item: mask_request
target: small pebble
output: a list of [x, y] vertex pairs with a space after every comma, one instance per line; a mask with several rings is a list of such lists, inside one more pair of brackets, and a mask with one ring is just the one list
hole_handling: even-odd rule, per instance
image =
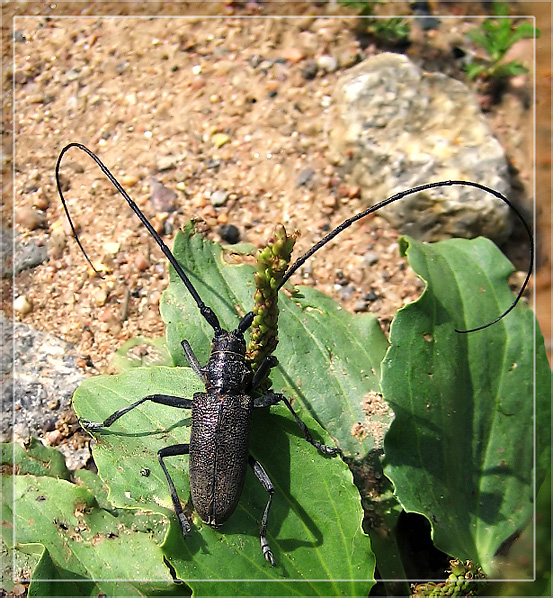
[[360, 300], [356, 301], [353, 307], [354, 312], [365, 312], [368, 310], [366, 302], [363, 300]]
[[336, 290], [339, 297], [342, 301], [346, 301], [351, 299], [355, 293], [355, 288], [349, 284], [344, 285], [334, 285], [338, 287]]
[[302, 76], [307, 80], [312, 80], [315, 78], [318, 71], [318, 67], [316, 62], [312, 60], [308, 60], [302, 70]]
[[29, 314], [32, 310], [33, 306], [31, 300], [25, 295], [21, 295], [15, 299], [13, 303], [13, 309], [18, 313], [22, 315]]
[[158, 159], [157, 164], [157, 171], [165, 171], [174, 168], [176, 163], [177, 157], [172, 155], [163, 156]]
[[114, 314], [112, 310], [108, 308], [106, 308], [102, 310], [98, 316], [98, 320], [103, 323], [104, 323], [116, 320]]
[[62, 433], [58, 430], [57, 429], [50, 432], [47, 432], [44, 436], [45, 441], [47, 445], [52, 446], [59, 444], [63, 437]]
[[274, 80], [270, 80], [265, 84], [265, 88], [267, 91], [269, 93], [278, 91], [280, 85], [279, 81]]
[[136, 93], [135, 92], [131, 92], [125, 96], [125, 102], [130, 106], [135, 106], [138, 102], [138, 98]]
[[367, 266], [371, 266], [378, 262], [379, 258], [378, 254], [374, 252], [368, 251], [370, 252], [365, 253], [364, 258], [363, 256], [364, 261]]
[[323, 200], [323, 205], [326, 207], [331, 208], [335, 208], [336, 206], [336, 198], [332, 195], [328, 195], [330, 196], [326, 196]]
[[48, 199], [44, 194], [43, 190], [38, 190], [36, 194], [33, 198], [33, 205], [36, 209], [41, 210], [45, 210], [49, 207], [50, 203]]
[[215, 147], [219, 148], [221, 147], [230, 141], [230, 137], [226, 134], [222, 133], [216, 133], [211, 137], [211, 141]]
[[137, 269], [137, 270], [142, 271], [141, 272], [146, 270], [149, 266], [150, 265], [147, 259], [140, 253], [138, 254], [137, 254], [134, 260], [134, 264]]
[[289, 62], [296, 63], [302, 60], [303, 56], [303, 52], [298, 48], [287, 48], [282, 52], [282, 57]]
[[54, 430], [55, 428], [55, 420], [51, 418], [45, 421], [42, 427], [42, 431], [45, 432], [50, 432]]
[[139, 177], [135, 175], [129, 174], [122, 176], [121, 181], [122, 185], [126, 187], [131, 187], [135, 185], [139, 182]]
[[201, 89], [205, 86], [205, 82], [206, 83], [204, 78], [199, 76], [195, 76], [192, 80], [189, 85], [192, 90], [197, 90]]
[[163, 234], [167, 236], [171, 236], [173, 232], [174, 228], [173, 224], [169, 219], [165, 219], [163, 225]]
[[171, 212], [175, 210], [177, 195], [175, 191], [166, 187], [160, 182], [153, 178], [150, 178], [150, 187], [151, 191], [150, 200], [152, 207], [158, 212]]
[[440, 20], [431, 16], [423, 17], [424, 18], [417, 19], [417, 23], [423, 31], [429, 31], [438, 29], [440, 25]]
[[38, 228], [44, 228], [46, 224], [46, 218], [43, 214], [32, 208], [23, 206], [25, 207], [18, 208], [15, 212], [15, 220], [18, 225], [28, 230], [34, 230]]
[[230, 244], [237, 244], [240, 240], [240, 233], [237, 227], [231, 224], [220, 226], [219, 233], [224, 241]]
[[65, 456], [67, 468], [71, 471], [75, 471], [84, 468], [90, 459], [91, 456], [89, 448], [76, 449], [67, 444], [61, 444], [58, 449]]
[[262, 61], [263, 61], [263, 57], [259, 55], [255, 54], [248, 59], [249, 64], [254, 68], [257, 68]]
[[378, 299], [378, 296], [371, 290], [365, 295], [364, 299], [365, 301], [372, 302]]
[[161, 293], [157, 292], [159, 291], [155, 291], [150, 294], [148, 302], [150, 305], [155, 306], [159, 304], [161, 297]]
[[74, 69], [69, 69], [65, 74], [67, 78], [68, 81], [73, 81], [77, 80], [80, 76], [80, 72]]
[[316, 62], [317, 66], [322, 70], [329, 73], [336, 71], [338, 67], [338, 63], [337, 59], [332, 56], [328, 55], [323, 55], [318, 58]]
[[121, 247], [121, 244], [117, 242], [107, 242], [104, 244], [104, 248], [106, 252], [112, 255], [116, 255], [119, 251]]
[[216, 190], [216, 191], [212, 193], [210, 197], [210, 201], [213, 206], [218, 207], [223, 206], [226, 202], [228, 198], [228, 193], [224, 191], [220, 190]]
[[347, 194], [349, 198], [353, 198], [360, 197], [361, 192], [361, 188], [358, 186], [351, 186], [350, 188], [349, 186], [348, 194]]
[[298, 188], [305, 185], [312, 179], [315, 174], [315, 170], [311, 168], [306, 168], [300, 172], [295, 182], [295, 186]]
[[76, 365], [81, 369], [86, 369], [87, 365], [88, 365], [86, 360], [82, 358], [77, 358], [76, 361]]
[[95, 304], [100, 307], [104, 306], [107, 300], [108, 293], [105, 289], [99, 288], [101, 289], [96, 289], [93, 294], [93, 299]]
[[357, 49], [349, 49], [342, 52], [338, 57], [338, 63], [341, 68], [346, 68], [350, 67], [354, 65], [358, 62], [360, 58], [359, 53]]

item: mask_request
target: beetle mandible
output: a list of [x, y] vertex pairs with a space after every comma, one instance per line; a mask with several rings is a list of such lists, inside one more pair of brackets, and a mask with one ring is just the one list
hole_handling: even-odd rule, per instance
[[[80, 421], [87, 430], [94, 431], [109, 427], [126, 413], [147, 401], [181, 409], [192, 409], [192, 419], [190, 444], [177, 444], [158, 450], [158, 460], [166, 478], [174, 508], [184, 537], [190, 533], [190, 524], [184, 512], [173, 481], [164, 463], [164, 458], [189, 454], [189, 474], [192, 503], [200, 518], [209, 526], [218, 527], [227, 521], [237, 506], [242, 491], [248, 464], [269, 495], [260, 523], [260, 544], [265, 559], [274, 567], [275, 559], [266, 538], [269, 513], [274, 493], [273, 484], [261, 464], [249, 454], [248, 439], [252, 409], [260, 407], [269, 407], [283, 401], [302, 431], [304, 438], [324, 455], [333, 456], [341, 453], [340, 448], [327, 446], [313, 439], [307, 427], [295, 412], [290, 402], [283, 394], [270, 392], [254, 399], [251, 395], [276, 364], [275, 356], [268, 356], [254, 374], [246, 358], [245, 333], [251, 325], [254, 317], [252, 311], [242, 317], [236, 329], [229, 332], [222, 328], [213, 310], [203, 302], [184, 270], [142, 212], [99, 158], [85, 146], [79, 143], [70, 143], [62, 149], [56, 164], [56, 179], [58, 191], [73, 234], [79, 247], [94, 270], [98, 274], [82, 245], [70, 216], [61, 187], [59, 175], [62, 158], [70, 148], [78, 148], [91, 157], [126, 201], [155, 240], [192, 296], [202, 316], [214, 330], [211, 351], [207, 364], [202, 367], [187, 339], [181, 341], [184, 354], [192, 369], [205, 385], [205, 391], [194, 394], [192, 399], [160, 394], [149, 395], [114, 413], [102, 422]], [[509, 308], [491, 322], [469, 330], [456, 330], [460, 333], [474, 332], [491, 326], [510, 312], [522, 296], [531, 275], [534, 252], [533, 237], [529, 226], [515, 206], [499, 192], [478, 183], [467, 181], [449, 180], [425, 184], [396, 194], [349, 218], [323, 238], [289, 267], [277, 287], [277, 292], [288, 280], [314, 253], [347, 228], [365, 216], [407, 196], [430, 188], [459, 185], [471, 186], [491, 194], [508, 205], [521, 221], [530, 238], [530, 267], [518, 294]]]

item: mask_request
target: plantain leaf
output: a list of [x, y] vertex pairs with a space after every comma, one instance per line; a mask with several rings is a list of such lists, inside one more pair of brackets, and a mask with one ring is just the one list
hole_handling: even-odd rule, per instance
[[[286, 595], [290, 594], [325, 595], [367, 595], [373, 583], [375, 563], [368, 538], [361, 529], [362, 511], [357, 490], [348, 467], [338, 458], [325, 458], [306, 442], [297, 425], [285, 407], [255, 410], [250, 442], [251, 453], [262, 463], [276, 488], [267, 536], [278, 565], [274, 569], [263, 558], [259, 542], [259, 522], [269, 496], [252, 472], [248, 472], [244, 491], [237, 510], [221, 530], [215, 530], [204, 524], [193, 514], [193, 530], [184, 542], [174, 514], [170, 514], [171, 528], [163, 548], [166, 557], [180, 579], [184, 579], [197, 595]], [[189, 412], [145, 402], [126, 414], [109, 428], [95, 434], [94, 458], [100, 475], [110, 489], [109, 499], [117, 507], [148, 509], [163, 514], [171, 513], [172, 507], [169, 490], [156, 457], [157, 451], [165, 446], [187, 442], [189, 438]], [[190, 397], [201, 385], [190, 368], [151, 367], [134, 369], [118, 376], [102, 376], [86, 380], [75, 394], [74, 405], [79, 417], [100, 422], [115, 411], [153, 392]], [[188, 456], [167, 459], [166, 463], [183, 503], [189, 499]], [[299, 413], [316, 437], [328, 442], [328, 438], [303, 409]], [[151, 551], [144, 558], [154, 558]]]
[[0, 453], [2, 465], [7, 468], [4, 473], [13, 473], [21, 475], [29, 474], [41, 476], [47, 476], [69, 480], [70, 478], [70, 473], [66, 466], [64, 456], [58, 451], [45, 446], [35, 438], [32, 437], [26, 450], [16, 443], [4, 443], [0, 444]]
[[[33, 577], [29, 589], [29, 596], [121, 595], [136, 596], [181, 595], [163, 562], [163, 554], [160, 547], [167, 533], [168, 520], [162, 514], [101, 508], [88, 489], [51, 475], [48, 471], [47, 475], [31, 475], [3, 476], [2, 533], [3, 541], [15, 557], [14, 575], [23, 580]], [[34, 456], [30, 454], [28, 465], [24, 458], [18, 459], [21, 472], [35, 467]], [[57, 450], [44, 447], [43, 456], [48, 452], [56, 460]], [[87, 478], [97, 477], [91, 471]], [[100, 482], [96, 480], [94, 484], [97, 488]]]
[[396, 416], [385, 439], [386, 475], [394, 482], [396, 495], [406, 510], [423, 514], [430, 520], [435, 545], [445, 552], [462, 560], [471, 559], [490, 572], [496, 552], [503, 542], [523, 528], [532, 515], [534, 477], [539, 485], [550, 462], [549, 433], [551, 376], [542, 338], [532, 313], [525, 305], [519, 305], [512, 313], [490, 328], [469, 334], [457, 334], [453, 328], [466, 329], [490, 322], [514, 300], [507, 281], [514, 268], [495, 246], [486, 239], [448, 241], [428, 245], [406, 238], [400, 244], [415, 271], [428, 285], [420, 299], [400, 310], [392, 323], [389, 349], [382, 367], [382, 389]]
[[152, 339], [144, 337], [135, 337], [125, 342], [115, 353], [110, 361], [110, 365], [115, 371], [119, 373], [131, 368], [153, 365], [159, 365], [172, 366], [173, 362], [167, 350], [164, 338], [160, 338]]
[[[370, 314], [353, 315], [347, 312], [337, 303], [320, 292], [302, 286], [292, 297], [280, 292], [279, 344], [275, 353], [280, 365], [270, 372], [274, 390], [300, 402], [318, 422], [322, 424], [347, 455], [362, 459], [375, 445], [372, 429], [388, 429], [392, 414], [383, 414], [378, 421], [368, 421], [367, 401], [379, 391], [380, 364], [387, 348], [387, 342], [376, 318]], [[215, 311], [223, 327], [234, 329], [243, 315], [252, 309], [254, 289], [252, 266], [229, 262], [222, 248], [194, 232], [194, 223], [188, 223], [176, 237], [173, 253], [184, 266], [203, 301]], [[205, 321], [180, 280], [171, 268], [171, 282], [161, 301], [160, 310], [167, 327], [167, 346], [176, 365], [187, 365], [180, 342], [184, 339], [188, 340], [201, 363], [207, 363], [213, 331]]]

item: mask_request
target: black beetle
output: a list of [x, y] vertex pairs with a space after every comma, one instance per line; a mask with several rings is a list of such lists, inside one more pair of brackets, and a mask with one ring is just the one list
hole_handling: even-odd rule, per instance
[[[223, 329], [211, 308], [205, 305], [181, 266], [141, 211], [98, 157], [85, 146], [78, 143], [71, 143], [61, 150], [56, 166], [56, 181], [61, 200], [77, 243], [91, 266], [96, 271], [82, 246], [72, 222], [62, 191], [59, 176], [61, 160], [69, 148], [76, 147], [89, 155], [121, 194], [155, 240], [172, 265], [196, 303], [201, 314], [213, 329], [214, 333], [209, 361], [202, 367], [187, 340], [181, 341], [184, 353], [192, 369], [205, 383], [205, 392], [194, 394], [192, 399], [160, 394], [149, 395], [114, 413], [102, 422], [80, 421], [87, 430], [97, 430], [108, 427], [130, 410], [147, 401], [178, 408], [192, 410], [192, 423], [190, 443], [174, 445], [158, 450], [159, 463], [166, 477], [174, 507], [184, 536], [190, 532], [190, 525], [184, 513], [172, 479], [163, 461], [166, 457], [190, 454], [190, 485], [193, 505], [202, 520], [212, 527], [219, 527], [232, 515], [240, 498], [248, 464], [269, 495], [260, 525], [260, 541], [264, 557], [274, 566], [275, 560], [266, 538], [268, 518], [274, 492], [272, 483], [262, 466], [249, 454], [248, 441], [251, 415], [253, 408], [270, 406], [282, 401], [290, 411], [303, 432], [305, 439], [322, 453], [330, 456], [342, 453], [339, 448], [326, 446], [314, 440], [303, 421], [298, 417], [287, 398], [279, 393], [268, 393], [256, 398], [252, 398], [252, 392], [267, 375], [276, 362], [276, 358], [268, 356], [254, 375], [246, 357], [246, 346], [244, 334], [253, 322], [253, 313], [249, 312], [241, 320], [237, 328], [230, 332]], [[456, 331], [465, 333], [483, 329], [497, 322], [513, 309], [527, 285], [532, 270], [534, 246], [530, 228], [520, 213], [502, 194], [481, 184], [467, 181], [440, 181], [419, 186], [396, 194], [348, 219], [317, 243], [288, 269], [277, 288], [281, 288], [295, 271], [313, 254], [341, 232], [363, 217], [408, 195], [430, 188], [457, 185], [471, 186], [490, 193], [510, 206], [522, 222], [530, 238], [530, 267], [523, 285], [512, 305], [492, 322], [470, 330]]]

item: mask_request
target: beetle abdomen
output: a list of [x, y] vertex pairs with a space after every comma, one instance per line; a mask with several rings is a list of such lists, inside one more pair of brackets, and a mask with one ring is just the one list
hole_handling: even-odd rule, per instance
[[222, 525], [234, 511], [241, 495], [248, 462], [248, 437], [252, 405], [252, 399], [246, 395], [223, 395], [199, 393], [194, 398], [192, 410], [192, 423], [190, 445], [190, 485], [193, 504], [200, 518], [210, 526], [215, 527]]

